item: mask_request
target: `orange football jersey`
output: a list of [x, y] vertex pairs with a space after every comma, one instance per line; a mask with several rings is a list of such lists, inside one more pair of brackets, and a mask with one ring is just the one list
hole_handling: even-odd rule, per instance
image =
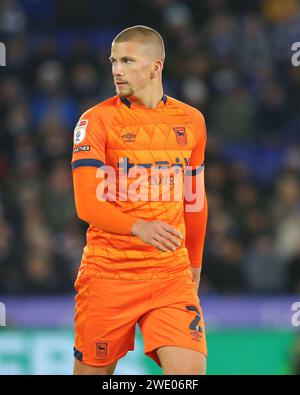
[[[184, 182], [178, 184], [180, 189], [176, 188], [176, 174], [183, 178], [184, 167], [190, 165], [195, 171], [204, 169], [204, 156], [206, 140], [206, 132], [204, 118], [200, 111], [171, 97], [165, 95], [155, 108], [147, 108], [139, 104], [130, 102], [127, 98], [113, 97], [91, 108], [82, 115], [75, 128], [72, 167], [73, 171], [83, 166], [99, 167], [106, 165], [115, 172], [115, 188], [107, 186], [105, 190], [110, 197], [108, 201], [122, 212], [134, 217], [146, 220], [159, 220], [164, 221], [180, 230], [184, 236], [181, 246], [175, 251], [163, 252], [143, 242], [136, 236], [106, 232], [91, 225], [87, 232], [87, 243], [84, 249], [82, 265], [86, 265], [91, 274], [105, 278], [142, 279], [173, 277], [185, 274], [189, 269], [190, 263], [185, 241], [184, 202]], [[134, 177], [128, 178], [130, 174], [140, 175], [144, 182], [137, 185]], [[168, 177], [164, 177], [164, 172], [173, 168], [175, 172]], [[169, 187], [169, 193], [163, 188], [166, 183]], [[100, 174], [99, 183], [105, 179]], [[159, 173], [152, 172], [155, 168]]]

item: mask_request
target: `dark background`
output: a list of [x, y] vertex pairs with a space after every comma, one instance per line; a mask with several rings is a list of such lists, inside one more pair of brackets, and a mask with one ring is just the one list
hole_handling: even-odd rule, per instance
[[0, 290], [3, 295], [71, 294], [84, 243], [86, 225], [77, 219], [74, 207], [70, 161], [74, 126], [83, 111], [114, 94], [109, 60], [111, 41], [122, 29], [137, 24], [145, 24], [158, 30], [164, 37], [167, 55], [164, 72], [164, 93], [191, 104], [203, 113], [207, 122], [206, 182], [209, 208], [209, 215], [200, 292], [204, 294], [234, 295], [253, 294], [298, 294], [300, 290], [300, 67], [293, 67], [291, 61], [293, 42], [300, 41], [300, 6], [297, 0], [234, 1], [218, 0], [186, 1], [158, 0], [130, 1], [32, 0], [2, 1], [0, 5], [0, 39], [7, 47], [7, 67], [0, 67]]

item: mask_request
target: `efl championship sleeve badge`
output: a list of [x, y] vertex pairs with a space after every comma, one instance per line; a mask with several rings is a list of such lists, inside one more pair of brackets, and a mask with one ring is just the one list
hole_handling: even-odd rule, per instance
[[88, 124], [88, 120], [82, 119], [77, 124], [74, 131], [74, 144], [79, 144], [85, 139], [87, 126]]

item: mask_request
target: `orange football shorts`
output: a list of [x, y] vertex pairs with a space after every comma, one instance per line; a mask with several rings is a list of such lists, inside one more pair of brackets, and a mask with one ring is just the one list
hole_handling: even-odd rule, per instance
[[75, 284], [76, 294], [75, 319], [75, 339], [74, 356], [83, 363], [92, 366], [104, 366], [109, 365], [127, 354], [129, 350], [134, 350], [135, 327], [138, 322], [144, 341], [144, 352], [160, 366], [160, 361], [156, 353], [156, 349], [163, 346], [174, 346], [192, 349], [207, 355], [205, 328], [202, 311], [196, 291], [195, 282], [190, 272], [182, 276], [170, 279], [132, 280], [108, 279], [100, 277], [94, 272], [89, 271], [88, 264], [81, 265]]

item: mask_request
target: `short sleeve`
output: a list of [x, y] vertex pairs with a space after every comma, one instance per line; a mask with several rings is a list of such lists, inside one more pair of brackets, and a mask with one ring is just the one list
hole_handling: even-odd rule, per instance
[[105, 165], [105, 151], [107, 140], [107, 133], [104, 125], [98, 113], [93, 109], [86, 112], [81, 116], [74, 129], [72, 162], [72, 171], [82, 166], [99, 167]]

